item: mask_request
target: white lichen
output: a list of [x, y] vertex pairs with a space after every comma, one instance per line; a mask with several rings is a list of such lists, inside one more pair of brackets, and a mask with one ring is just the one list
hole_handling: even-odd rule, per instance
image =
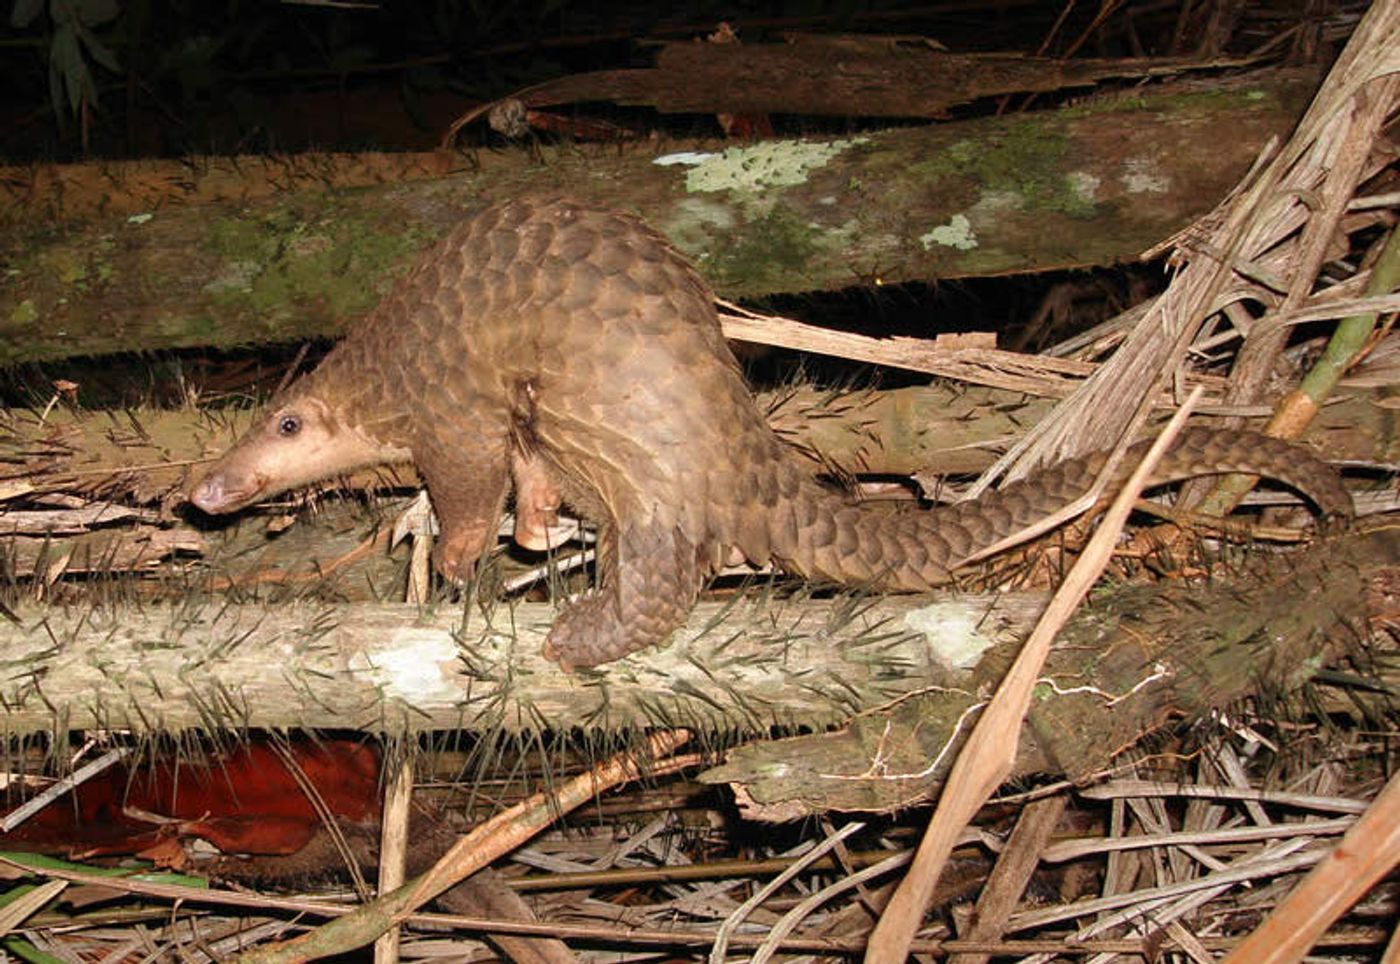
[[964, 672], [976, 666], [986, 651], [995, 644], [995, 640], [983, 634], [979, 628], [985, 624], [985, 607], [976, 608], [955, 603], [944, 602], [909, 610], [903, 618], [907, 628], [923, 635], [928, 644], [930, 654], [941, 665], [951, 671]]
[[420, 627], [406, 626], [394, 629], [385, 645], [370, 652], [356, 653], [349, 661], [350, 671], [370, 678], [386, 698], [398, 698], [413, 704], [431, 701], [455, 701], [462, 697], [461, 682], [456, 673], [459, 654], [457, 644], [449, 631]]
[[823, 167], [846, 149], [864, 142], [865, 137], [821, 142], [793, 141], [772, 141], [746, 146], [726, 149], [722, 154], [706, 156], [688, 172], [686, 185], [689, 192], [743, 191], [751, 192], [773, 187], [790, 186], [804, 183], [812, 171]]
[[1102, 183], [1102, 179], [1095, 174], [1085, 171], [1074, 171], [1065, 176], [1070, 188], [1077, 198], [1090, 205], [1096, 203], [1098, 190]]
[[954, 248], [963, 251], [975, 249], [978, 243], [970, 221], [965, 214], [955, 214], [948, 223], [934, 228], [918, 238], [925, 249], [929, 250], [935, 245]]
[[1170, 187], [1170, 178], [1160, 170], [1155, 161], [1149, 158], [1138, 157], [1126, 159], [1124, 172], [1120, 176], [1120, 180], [1127, 192], [1131, 194], [1154, 193], [1166, 193]]

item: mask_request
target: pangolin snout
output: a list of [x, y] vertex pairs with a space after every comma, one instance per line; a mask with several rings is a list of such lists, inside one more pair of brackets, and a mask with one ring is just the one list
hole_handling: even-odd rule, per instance
[[206, 513], [217, 514], [228, 511], [235, 500], [228, 493], [224, 476], [218, 472], [203, 478], [191, 491], [189, 501]]

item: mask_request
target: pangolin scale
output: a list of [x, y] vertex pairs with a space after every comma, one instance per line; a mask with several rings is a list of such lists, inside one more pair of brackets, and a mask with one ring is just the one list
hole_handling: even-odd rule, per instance
[[[263, 419], [195, 484], [190, 500], [209, 513], [229, 512], [298, 485], [376, 464], [413, 461], [425, 481], [442, 529], [433, 560], [444, 576], [461, 579], [493, 540], [513, 477], [517, 495], [517, 539], [533, 542], [562, 499], [598, 525], [599, 589], [563, 610], [548, 636], [547, 651], [568, 668], [598, 664], [662, 641], [685, 619], [705, 578], [733, 547], [760, 566], [771, 561], [806, 578], [881, 589], [918, 590], [947, 583], [959, 562], [1082, 496], [1103, 464], [1102, 454], [1069, 461], [977, 500], [938, 509], [864, 507], [818, 481], [760, 414], [718, 324], [710, 290], [679, 252], [636, 217], [572, 201], [515, 199], [490, 207], [453, 228], [315, 370], [273, 399]], [[1182, 434], [1153, 481], [1237, 471], [1268, 475], [1305, 492], [1328, 514], [1349, 515], [1351, 499], [1330, 467], [1296, 446], [1254, 434], [1192, 428]]]

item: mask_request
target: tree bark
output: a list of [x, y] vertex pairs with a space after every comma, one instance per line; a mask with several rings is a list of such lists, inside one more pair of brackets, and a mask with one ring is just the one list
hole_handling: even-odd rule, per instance
[[1077, 59], [1065, 60], [1003, 52], [953, 53], [925, 39], [880, 36], [795, 34], [789, 42], [756, 44], [675, 42], [662, 44], [654, 67], [573, 74], [532, 88], [520, 97], [530, 107], [607, 99], [625, 105], [649, 106], [668, 113], [769, 113], [873, 117], [944, 117], [950, 108], [988, 97], [1088, 87], [1108, 78], [1139, 77], [1222, 67], [1201, 61], [1161, 58]]
[[355, 195], [305, 191], [245, 204], [163, 208], [136, 216], [102, 219], [54, 237], [51, 224], [8, 228], [0, 240], [6, 283], [0, 290], [0, 365], [115, 352], [292, 341], [331, 334], [366, 311], [423, 248], [474, 207], [524, 192], [563, 192], [638, 211], [692, 258], [721, 294], [739, 296], [838, 288], [876, 281], [926, 280], [1104, 264], [1128, 258], [1193, 220], [1233, 186], [1266, 142], [1291, 127], [1312, 81], [1271, 74], [1190, 87], [1161, 87], [1130, 100], [1120, 98], [1042, 113], [876, 132], [832, 141], [773, 141], [744, 146], [681, 144], [474, 153], [456, 176], [369, 189]]

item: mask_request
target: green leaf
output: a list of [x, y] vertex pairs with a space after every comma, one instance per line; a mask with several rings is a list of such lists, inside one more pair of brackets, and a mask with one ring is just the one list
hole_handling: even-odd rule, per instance
[[24, 28], [29, 26], [37, 17], [43, 8], [43, 0], [15, 0], [12, 10], [10, 20], [11, 26], [17, 28]]
[[78, 0], [75, 10], [78, 20], [85, 26], [96, 26], [116, 18], [121, 11], [117, 0]]
[[[79, 25], [79, 35], [86, 50], [93, 59], [109, 70], [115, 73], [121, 73], [121, 68], [115, 56], [86, 25]], [[94, 100], [96, 99], [94, 91]]]
[[58, 72], [71, 112], [76, 116], [79, 110], [87, 79], [87, 68], [81, 54], [80, 44], [75, 26], [71, 20], [56, 25], [50, 55], [51, 79], [53, 70]]
[[4, 940], [2, 947], [15, 957], [30, 964], [66, 964], [64, 959], [40, 950], [28, 941], [18, 937], [9, 937]]
[[205, 878], [172, 872], [146, 870], [129, 867], [97, 867], [41, 854], [19, 851], [0, 851], [0, 860], [28, 872], [43, 876], [46, 871], [55, 870], [74, 872], [91, 877], [125, 878], [148, 882], [176, 884], [183, 886], [205, 889], [209, 888], [209, 881]]

